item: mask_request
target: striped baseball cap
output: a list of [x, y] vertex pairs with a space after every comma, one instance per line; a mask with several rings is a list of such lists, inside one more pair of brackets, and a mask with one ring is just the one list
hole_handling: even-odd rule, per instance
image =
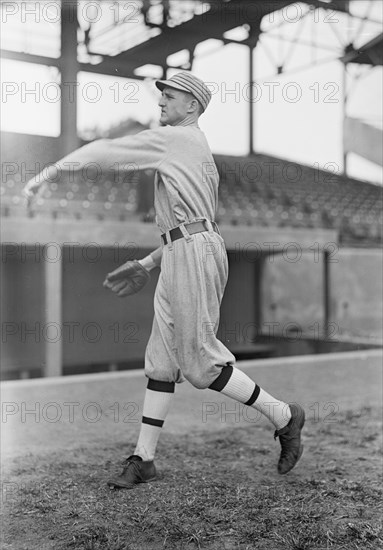
[[173, 75], [169, 80], [157, 80], [155, 83], [158, 89], [162, 91], [165, 87], [169, 87], [190, 93], [199, 101], [205, 111], [211, 99], [211, 93], [205, 83], [190, 72], [183, 71]]

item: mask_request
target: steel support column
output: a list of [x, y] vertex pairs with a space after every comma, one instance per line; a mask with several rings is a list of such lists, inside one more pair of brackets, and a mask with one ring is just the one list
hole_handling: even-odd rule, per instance
[[254, 115], [254, 92], [253, 87], [254, 77], [253, 70], [254, 52], [254, 48], [251, 44], [249, 47], [249, 80], [250, 86], [249, 109], [249, 155], [252, 155], [254, 152], [254, 119], [253, 121]]
[[77, 16], [77, 2], [72, 2], [68, 3], [62, 2], [61, 7], [61, 109], [61, 152], [63, 156], [76, 149], [79, 145], [79, 140], [77, 134], [77, 74], [78, 70], [77, 49], [77, 29], [78, 25]]

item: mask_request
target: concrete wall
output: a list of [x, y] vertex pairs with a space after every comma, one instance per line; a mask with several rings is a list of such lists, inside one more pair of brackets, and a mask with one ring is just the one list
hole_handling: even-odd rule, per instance
[[334, 322], [338, 325], [341, 332], [366, 337], [374, 336], [382, 339], [383, 321], [383, 252], [379, 250], [347, 249], [340, 249], [336, 257], [338, 261], [331, 264], [330, 269], [330, 284], [332, 289], [331, 306], [331, 316]]
[[258, 299], [259, 278], [259, 262], [255, 262], [247, 261], [244, 257], [240, 257], [235, 253], [229, 253], [229, 277], [224, 296], [221, 308], [220, 325], [218, 331], [218, 336], [233, 353], [237, 349], [248, 343], [253, 339], [256, 328], [258, 315], [260, 306]]
[[[153, 297], [159, 271], [153, 273], [152, 279], [142, 292], [128, 300], [116, 297], [103, 288], [102, 284], [106, 274], [113, 270], [127, 258], [126, 253], [108, 248], [73, 247], [65, 248], [61, 259], [62, 279], [62, 321], [60, 328], [46, 316], [47, 297], [45, 292], [47, 260], [41, 247], [33, 247], [33, 254], [22, 247], [15, 249], [11, 244], [7, 251], [3, 246], [1, 267], [2, 295], [1, 311], [2, 329], [1, 364], [2, 371], [28, 371], [43, 374], [46, 364], [46, 342], [61, 345], [63, 364], [67, 371], [85, 365], [97, 365], [121, 362], [131, 363], [137, 361], [142, 364], [145, 348], [150, 332], [153, 314]], [[145, 255], [150, 250], [141, 249], [139, 255]]]
[[[72, 262], [67, 259], [63, 267], [63, 323], [65, 328], [64, 335], [63, 361], [66, 366], [101, 363], [143, 361], [145, 348], [150, 332], [153, 314], [153, 297], [159, 271], [154, 272], [150, 282], [139, 294], [128, 298], [118, 298], [102, 286], [105, 276], [124, 261], [121, 256], [118, 262], [113, 249], [101, 248], [102, 255], [97, 261], [91, 262], [83, 258], [82, 249], [78, 246]], [[71, 335], [68, 331], [71, 323], [73, 327]], [[150, 251], [142, 250], [144, 256]]]
[[306, 334], [314, 336], [315, 327], [323, 327], [324, 319], [324, 272], [322, 256], [316, 256], [310, 251], [302, 251], [297, 254], [292, 248], [288, 253], [271, 255], [265, 258], [263, 269], [262, 288], [262, 330], [264, 335], [282, 335], [287, 336], [290, 330], [295, 326]]
[[45, 281], [41, 263], [37, 261], [24, 261], [21, 250], [16, 254], [6, 256], [3, 250], [1, 265], [1, 326], [2, 330], [1, 353], [1, 366], [3, 370], [10, 370], [19, 371], [25, 369], [41, 369], [44, 365], [43, 325], [44, 321], [44, 289]]
[[[382, 339], [383, 286], [382, 250], [350, 249], [335, 249], [330, 256], [329, 270], [330, 306], [329, 314], [330, 328], [330, 338], [349, 336], [371, 339]], [[268, 330], [274, 330], [276, 335], [288, 336], [289, 323], [296, 323], [308, 337], [315, 337], [318, 330], [322, 330], [324, 321], [323, 262], [318, 260], [314, 251], [303, 252], [301, 258], [295, 262], [289, 262], [282, 254], [265, 260], [262, 283], [262, 323], [265, 335]]]

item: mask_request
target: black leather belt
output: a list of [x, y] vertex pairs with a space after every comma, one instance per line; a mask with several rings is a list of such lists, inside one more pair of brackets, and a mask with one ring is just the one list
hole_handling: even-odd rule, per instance
[[[184, 225], [185, 228], [190, 235], [206, 231], [210, 230], [209, 229], [206, 222], [203, 220], [200, 221], [192, 222]], [[176, 240], [184, 237], [183, 233], [179, 227], [175, 227], [169, 231], [170, 239], [172, 242]], [[211, 222], [214, 231], [219, 234], [218, 226], [215, 222]], [[165, 245], [168, 244], [167, 237], [165, 233], [160, 236], [161, 237]]]

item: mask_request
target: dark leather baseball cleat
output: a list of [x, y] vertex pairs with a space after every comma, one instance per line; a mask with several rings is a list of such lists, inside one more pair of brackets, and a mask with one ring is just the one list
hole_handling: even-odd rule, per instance
[[112, 488], [119, 488], [132, 489], [136, 484], [143, 483], [154, 480], [156, 477], [156, 470], [153, 461], [143, 461], [141, 457], [136, 455], [133, 455], [124, 460], [123, 465], [123, 470], [120, 475], [110, 479], [107, 483]]
[[275, 430], [274, 439], [279, 438], [281, 446], [281, 453], [278, 465], [278, 473], [283, 475], [289, 472], [296, 464], [302, 455], [304, 446], [301, 443], [301, 431], [305, 422], [305, 413], [302, 407], [297, 404], [290, 404], [291, 418], [287, 426], [279, 430]]

